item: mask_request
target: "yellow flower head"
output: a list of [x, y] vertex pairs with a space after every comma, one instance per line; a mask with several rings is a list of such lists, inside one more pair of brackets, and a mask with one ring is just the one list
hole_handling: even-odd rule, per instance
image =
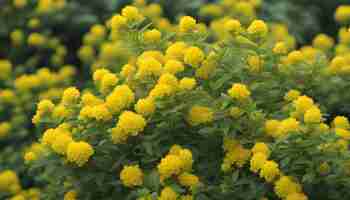
[[268, 27], [264, 21], [260, 20], [254, 20], [249, 26], [247, 30], [248, 33], [251, 34], [258, 35], [260, 37], [265, 37], [267, 35], [268, 31]]
[[77, 192], [75, 190], [72, 190], [68, 191], [66, 194], [65, 192], [64, 199], [65, 200], [77, 200]]
[[205, 58], [205, 54], [204, 53], [200, 48], [192, 46], [192, 47], [187, 48], [184, 55], [184, 61], [185, 63], [190, 65], [195, 68], [199, 67], [199, 66]]
[[344, 23], [349, 22], [350, 18], [350, 6], [348, 5], [342, 5], [338, 7], [335, 13], [335, 17], [336, 21], [341, 22], [339, 23]]
[[120, 85], [116, 87], [111, 94], [107, 96], [106, 101], [106, 105], [111, 112], [113, 113], [117, 113], [128, 107], [133, 103], [135, 99], [134, 92], [126, 85]]
[[184, 53], [187, 47], [187, 44], [183, 42], [176, 42], [168, 47], [166, 51], [166, 57], [169, 59], [174, 59], [179, 61], [183, 61], [184, 55]]
[[212, 110], [208, 107], [200, 106], [193, 106], [190, 110], [188, 114], [188, 118], [187, 119], [190, 124], [194, 126], [197, 125], [205, 123], [212, 122], [214, 118], [214, 114]]
[[92, 146], [88, 143], [82, 141], [80, 142], [72, 142], [68, 145], [67, 152], [67, 160], [74, 163], [78, 166], [80, 167], [87, 163], [90, 158], [94, 153], [94, 150]]
[[169, 59], [165, 64], [164, 68], [164, 72], [172, 74], [174, 74], [184, 71], [184, 66], [182, 62], [177, 60], [171, 59]]
[[0, 59], [0, 80], [8, 79], [12, 71], [12, 65], [10, 61], [8, 60], [6, 60]]
[[253, 146], [252, 150], [251, 150], [253, 154], [259, 153], [263, 153], [264, 154], [268, 157], [269, 157], [270, 153], [269, 147], [264, 143], [263, 142], [259, 142], [257, 143]]
[[343, 116], [338, 116], [334, 118], [333, 123], [334, 127], [337, 128], [348, 129], [350, 128], [350, 124], [348, 118], [347, 118]]
[[295, 100], [302, 94], [297, 90], [290, 90], [285, 94], [284, 98], [285, 100], [290, 102]]
[[275, 184], [274, 189], [275, 193], [281, 198], [286, 198], [288, 195], [296, 193], [301, 192], [301, 186], [293, 181], [291, 177], [286, 176], [282, 176], [273, 184]]
[[185, 33], [187, 33], [193, 31], [196, 27], [197, 22], [196, 21], [193, 17], [189, 16], [185, 16], [180, 19], [179, 26], [180, 32]]
[[275, 179], [280, 175], [280, 172], [279, 167], [277, 163], [273, 161], [266, 161], [262, 167], [260, 173], [260, 177], [265, 179], [267, 182], [271, 182]]
[[10, 132], [11, 128], [11, 124], [8, 122], [1, 122], [0, 125], [0, 138], [6, 137]]
[[287, 44], [286, 46], [285, 42], [277, 42], [273, 48], [273, 53], [278, 54], [286, 54], [288, 51]]
[[69, 132], [60, 129], [56, 129], [54, 134], [55, 134], [54, 140], [52, 142], [51, 147], [53, 150], [55, 152], [59, 154], [64, 155], [67, 153], [67, 149], [70, 143], [74, 141], [73, 140]]
[[195, 88], [196, 84], [196, 79], [192, 78], [184, 77], [184, 78], [180, 80], [179, 84], [179, 88], [182, 90], [191, 90]]
[[241, 101], [243, 101], [249, 98], [251, 94], [251, 93], [248, 89], [246, 85], [237, 83], [234, 83], [231, 88], [228, 90], [228, 94], [234, 99]]
[[313, 107], [307, 110], [304, 115], [304, 122], [307, 123], [320, 123], [322, 120], [322, 115], [320, 110], [317, 106], [313, 106]]
[[286, 198], [286, 200], [308, 200], [308, 198], [305, 194], [301, 193], [295, 193], [288, 195]]
[[306, 111], [314, 106], [314, 100], [307, 96], [300, 96], [295, 100], [293, 102], [294, 107], [296, 111], [296, 112], [302, 114], [306, 112]]
[[325, 34], [320, 34], [316, 36], [313, 41], [313, 46], [316, 48], [323, 50], [328, 50], [333, 47], [335, 42], [334, 42], [333, 38], [330, 37]]
[[185, 173], [180, 174], [178, 178], [179, 182], [182, 186], [189, 187], [191, 188], [194, 187], [198, 186], [199, 182], [199, 178], [196, 176], [192, 174], [185, 172]]
[[135, 105], [135, 111], [139, 114], [146, 116], [150, 115], [154, 113], [156, 108], [153, 99], [149, 98], [145, 98], [143, 99], [139, 99], [137, 103]]
[[162, 35], [160, 31], [156, 29], [151, 29], [153, 30], [149, 30], [145, 32], [144, 31], [143, 38], [146, 43], [155, 43], [160, 41]]
[[123, 8], [121, 13], [123, 14], [121, 15], [127, 19], [127, 21], [132, 22], [139, 22], [143, 20], [144, 18], [144, 16], [139, 12], [138, 8], [137, 8], [133, 6], [127, 6]]
[[112, 141], [115, 143], [122, 143], [126, 141], [129, 136], [136, 136], [141, 132], [143, 131], [146, 125], [146, 121], [143, 117], [143, 116], [130, 111], [124, 111], [119, 117], [118, 123], [117, 123], [116, 127], [112, 129]]
[[73, 105], [77, 103], [79, 99], [80, 95], [80, 93], [78, 89], [74, 87], [69, 87], [71, 88], [67, 88], [64, 92], [62, 98], [62, 103], [65, 105]]
[[257, 173], [263, 166], [267, 160], [267, 155], [263, 153], [257, 152], [259, 153], [255, 153], [252, 157], [250, 161], [250, 169], [252, 172]]
[[143, 183], [143, 173], [141, 169], [140, 169], [138, 165], [134, 165], [132, 166], [124, 166], [123, 169], [120, 174], [120, 178], [124, 186], [129, 187], [141, 186]]
[[177, 200], [178, 196], [178, 194], [170, 187], [165, 187], [161, 192], [161, 194], [159, 198], [157, 199], [160, 200]]

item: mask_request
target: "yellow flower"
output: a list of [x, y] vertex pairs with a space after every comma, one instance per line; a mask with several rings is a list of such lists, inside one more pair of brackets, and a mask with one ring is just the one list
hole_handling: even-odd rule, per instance
[[80, 95], [80, 93], [78, 89], [74, 87], [69, 87], [71, 88], [67, 88], [64, 92], [62, 98], [62, 103], [65, 105], [73, 105], [77, 103], [79, 99]]
[[247, 30], [248, 33], [251, 34], [258, 35], [256, 36], [262, 37], [266, 36], [266, 35], [268, 32], [268, 27], [264, 21], [260, 20], [254, 20], [249, 26]]
[[123, 169], [120, 174], [120, 178], [124, 186], [129, 187], [141, 186], [143, 183], [143, 173], [141, 169], [140, 169], [138, 165], [134, 165], [132, 166], [124, 166]]
[[305, 194], [301, 193], [295, 193], [288, 195], [286, 198], [286, 200], [308, 200], [308, 198]]
[[126, 141], [129, 136], [136, 136], [141, 132], [143, 131], [146, 125], [146, 120], [140, 115], [130, 111], [124, 111], [119, 117], [118, 123], [117, 123], [116, 127], [111, 130], [112, 134], [112, 141], [115, 143], [122, 143]]
[[13, 0], [13, 3], [14, 7], [18, 8], [22, 8], [26, 6], [27, 4], [27, 0]]
[[126, 27], [127, 23], [127, 18], [123, 16], [119, 15], [116, 15], [112, 17], [110, 21], [110, 26], [111, 24], [112, 31], [118, 31], [123, 28]]
[[228, 94], [234, 99], [241, 101], [243, 101], [249, 98], [251, 94], [251, 93], [248, 89], [246, 85], [237, 83], [234, 83], [231, 88], [228, 90]]
[[313, 41], [313, 46], [316, 48], [323, 50], [328, 50], [333, 47], [335, 42], [334, 42], [333, 38], [330, 37], [325, 34], [320, 34], [316, 36]]
[[84, 106], [94, 106], [98, 105], [103, 104], [103, 100], [97, 97], [90, 92], [87, 92], [82, 95], [81, 101]]
[[74, 163], [78, 166], [81, 167], [86, 163], [87, 163], [90, 158], [94, 153], [94, 150], [92, 146], [88, 143], [82, 141], [80, 142], [72, 142], [68, 145], [67, 152], [67, 160]]
[[165, 187], [161, 192], [161, 194], [159, 198], [157, 199], [160, 200], [177, 200], [178, 196], [178, 194], [170, 187]]
[[350, 124], [348, 118], [347, 118], [343, 116], [336, 116], [333, 121], [333, 124], [335, 128], [349, 129], [350, 128]]
[[173, 59], [169, 59], [165, 64], [164, 68], [164, 72], [172, 74], [174, 74], [184, 71], [184, 66], [182, 62], [180, 61], [175, 60]]
[[137, 8], [133, 6], [127, 6], [122, 9], [122, 16], [124, 16], [128, 21], [135, 22], [139, 22], [143, 20], [144, 18]]
[[275, 179], [280, 175], [280, 171], [276, 162], [272, 161], [266, 161], [262, 167], [260, 173], [260, 177], [265, 179], [267, 182], [271, 182]]
[[47, 38], [43, 35], [39, 33], [31, 33], [28, 38], [28, 42], [27, 40], [29, 46], [40, 47], [45, 45], [47, 41]]
[[161, 73], [163, 68], [161, 63], [156, 59], [152, 57], [145, 57], [140, 59], [139, 59], [137, 64], [138, 66], [137, 77], [141, 79], [147, 76], [159, 76]]
[[37, 155], [33, 152], [29, 151], [31, 152], [26, 152], [24, 156], [24, 159], [26, 163], [29, 163], [33, 161], [37, 160]]
[[285, 176], [281, 176], [275, 183], [274, 190], [278, 197], [285, 199], [288, 195], [296, 193], [301, 192], [301, 186], [293, 181], [291, 177]]
[[180, 19], [179, 26], [180, 32], [185, 33], [187, 33], [193, 31], [196, 27], [196, 23], [197, 23], [195, 19], [193, 17], [189, 16], [185, 16]]
[[193, 106], [189, 111], [187, 119], [190, 124], [194, 126], [197, 125], [205, 123], [212, 122], [214, 118], [214, 114], [212, 110], [208, 107], [200, 106]]
[[174, 93], [174, 89], [171, 85], [165, 84], [156, 84], [154, 88], [150, 91], [149, 96], [149, 97], [153, 99], [160, 98], [161, 98], [172, 95]]
[[101, 81], [100, 88], [101, 93], [106, 94], [112, 90], [114, 86], [116, 86], [119, 80], [117, 76], [115, 74], [111, 73], [108, 73], [104, 75]]
[[68, 191], [66, 194], [65, 192], [64, 199], [65, 200], [77, 200], [77, 192], [75, 190], [72, 190]]
[[306, 112], [306, 111], [314, 106], [314, 100], [307, 96], [300, 96], [295, 100], [294, 99], [293, 104], [297, 113], [302, 114]]
[[169, 59], [173, 59], [181, 61], [183, 61], [184, 55], [184, 53], [187, 47], [187, 44], [183, 42], [176, 42], [168, 47], [166, 51], [166, 57]]
[[143, 115], [144, 116], [148, 116], [154, 113], [156, 108], [153, 99], [149, 98], [145, 98], [143, 99], [139, 99], [137, 103], [135, 105], [135, 111], [139, 114]]
[[100, 82], [101, 80], [102, 82], [103, 77], [107, 74], [112, 73], [107, 69], [103, 69], [103, 68], [101, 69], [97, 69], [93, 74], [93, 79], [96, 84]]
[[263, 166], [267, 160], [267, 155], [259, 152], [257, 153], [255, 153], [252, 157], [250, 161], [250, 170], [255, 173], [257, 173]]
[[248, 68], [250, 72], [254, 73], [258, 73], [262, 71], [263, 70], [264, 60], [258, 56], [249, 56], [247, 60], [249, 68]]
[[126, 85], [120, 85], [116, 87], [111, 94], [107, 96], [106, 101], [106, 105], [111, 112], [113, 113], [117, 113], [128, 107], [133, 103], [135, 99], [134, 92]]
[[9, 200], [26, 200], [25, 196], [21, 194], [17, 194], [19, 195], [16, 195], [10, 198]]
[[99, 24], [97, 24], [93, 25], [90, 29], [90, 33], [97, 39], [102, 39], [106, 36], [107, 32], [106, 29], [103, 25]]
[[350, 131], [349, 131], [345, 129], [340, 128], [336, 128], [335, 131], [336, 135], [346, 140], [350, 140]]
[[151, 29], [153, 30], [149, 30], [145, 32], [144, 31], [143, 38], [146, 43], [155, 43], [160, 41], [162, 34], [161, 32], [156, 29]]
[[229, 19], [229, 20], [225, 22], [225, 26], [224, 26], [226, 31], [235, 33], [239, 31], [241, 29], [241, 25], [240, 21], [239, 21], [235, 19]]
[[45, 145], [51, 146], [56, 139], [55, 140], [56, 136], [55, 129], [47, 129], [44, 133], [41, 139], [41, 143]]
[[350, 6], [348, 5], [342, 5], [338, 7], [335, 13], [335, 17], [336, 21], [337, 21], [341, 23], [345, 23], [349, 21], [350, 19]]
[[9, 192], [14, 194], [18, 192], [21, 188], [20, 184], [19, 179], [14, 171], [10, 170], [0, 171], [0, 191], [3, 192]]
[[175, 155], [167, 155], [166, 157], [162, 158], [160, 163], [159, 163], [157, 167], [160, 175], [163, 180], [168, 178], [174, 175], [179, 175], [183, 169], [183, 167], [184, 165], [182, 160], [179, 156]]
[[192, 47], [187, 48], [184, 55], [184, 61], [185, 63], [190, 65], [195, 68], [199, 67], [199, 66], [205, 58], [205, 54], [204, 53], [200, 48], [192, 46]]
[[13, 103], [16, 97], [14, 91], [9, 89], [3, 89], [5, 90], [0, 90], [0, 102], [3, 103], [9, 103], [7, 104]]
[[295, 50], [295, 51], [290, 52], [287, 57], [287, 63], [290, 64], [294, 64], [304, 61], [304, 56], [302, 52], [300, 51]]
[[285, 100], [290, 102], [295, 100], [302, 94], [297, 90], [289, 90], [284, 97]]
[[294, 118], [288, 118], [280, 122], [278, 127], [276, 131], [276, 136], [279, 137], [284, 136], [288, 133], [292, 132], [296, 132], [300, 130], [300, 126], [298, 121]]
[[313, 107], [307, 110], [304, 115], [304, 122], [307, 123], [320, 123], [322, 119], [322, 115], [320, 110], [317, 106], [313, 106]]
[[196, 176], [192, 174], [185, 172], [178, 176], [179, 183], [183, 186], [193, 188], [191, 187], [195, 187], [198, 186], [199, 182], [199, 178]]
[[178, 80], [176, 76], [172, 74], [168, 73], [163, 73], [165, 74], [162, 74], [158, 80], [157, 84], [162, 85], [160, 84], [167, 85], [171, 86], [173, 90], [176, 90], [178, 86]]
[[273, 53], [278, 54], [286, 54], [288, 51], [288, 49], [285, 43], [286, 42], [278, 42], [278, 44], [277, 42], [273, 48]]
[[64, 155], [67, 153], [67, 149], [69, 145], [69, 144], [73, 142], [73, 140], [69, 132], [61, 130], [62, 129], [56, 129], [55, 132], [55, 136], [53, 141], [52, 142], [51, 147], [53, 150], [55, 152], [59, 154]]
[[179, 88], [182, 90], [193, 90], [196, 86], [196, 79], [192, 78], [184, 77], [184, 78], [180, 80], [179, 84]]
[[83, 47], [82, 45], [78, 51], [78, 55], [80, 59], [84, 62], [88, 62], [92, 61], [95, 57], [95, 53], [96, 53], [94, 48], [92, 46], [88, 45], [83, 45]]
[[264, 154], [268, 157], [269, 157], [270, 153], [269, 147], [264, 143], [263, 142], [259, 142], [257, 143], [253, 146], [252, 150], [251, 150], [253, 154], [259, 153], [263, 153]]
[[0, 59], [0, 80], [8, 79], [12, 71], [12, 65], [10, 61], [8, 60], [6, 60]]
[[11, 124], [8, 122], [1, 122], [0, 125], [0, 138], [6, 137], [9, 133], [11, 129]]
[[125, 64], [122, 68], [121, 73], [120, 71], [120, 75], [124, 78], [128, 78], [134, 75], [134, 74], [136, 70], [135, 66], [134, 66], [130, 64]]
[[28, 27], [29, 27], [33, 29], [39, 28], [41, 24], [41, 23], [40, 19], [36, 18], [31, 18], [28, 22]]
[[24, 39], [24, 35], [23, 31], [19, 29], [15, 29], [15, 30], [11, 32], [10, 36], [12, 44], [17, 46], [22, 44]]
[[37, 112], [41, 114], [47, 113], [51, 113], [53, 110], [55, 106], [52, 102], [53, 101], [47, 100], [43, 100], [39, 102], [37, 108]]

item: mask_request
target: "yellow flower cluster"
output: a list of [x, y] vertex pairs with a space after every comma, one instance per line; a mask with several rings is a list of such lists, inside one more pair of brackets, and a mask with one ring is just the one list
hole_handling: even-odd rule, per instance
[[0, 172], [0, 191], [6, 193], [10, 193], [15, 194], [21, 190], [20, 180], [15, 172], [11, 170], [7, 170]]
[[237, 141], [233, 139], [226, 137], [224, 139], [224, 144], [225, 156], [223, 162], [221, 166], [222, 170], [225, 172], [232, 170], [232, 168], [236, 166], [240, 168], [241, 168], [246, 164], [249, 159], [251, 155], [251, 151], [247, 149], [246, 149]]
[[127, 138], [131, 136], [137, 136], [139, 133], [143, 131], [146, 125], [146, 120], [142, 117], [144, 116], [135, 113], [131, 111], [124, 111], [124, 112], [120, 114], [116, 127], [111, 129], [112, 135], [112, 141], [117, 144], [126, 142]]
[[128, 187], [132, 187], [139, 186], [143, 184], [143, 173], [141, 169], [140, 169], [138, 165], [134, 165], [130, 166], [124, 166], [122, 171], [120, 173], [120, 178], [124, 186]]
[[158, 166], [158, 171], [160, 175], [161, 180], [165, 180], [171, 177], [175, 177], [180, 175], [185, 172], [190, 172], [192, 169], [193, 160], [192, 157], [192, 153], [190, 150], [182, 148], [181, 146], [175, 145], [170, 149], [170, 150], [168, 154], [163, 158], [162, 159]]

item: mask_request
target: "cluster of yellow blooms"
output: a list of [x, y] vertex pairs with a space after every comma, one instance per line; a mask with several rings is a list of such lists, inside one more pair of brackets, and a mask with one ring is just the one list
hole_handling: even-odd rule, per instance
[[[72, 179], [72, 183], [57, 195], [66, 200], [76, 200], [80, 198], [103, 198], [112, 187], [124, 185], [115, 192], [123, 198], [130, 192], [139, 200], [197, 200], [197, 194], [213, 188], [224, 193], [227, 188], [226, 177], [235, 171], [249, 173], [264, 181], [265, 196], [271, 196], [286, 200], [308, 200], [309, 191], [302, 185], [305, 181], [285, 171], [272, 146], [290, 140], [294, 136], [324, 135], [333, 137], [331, 142], [318, 145], [318, 149], [326, 153], [339, 152], [348, 152], [348, 141], [350, 137], [350, 122], [345, 116], [336, 116], [330, 125], [326, 124], [328, 106], [321, 106], [325, 101], [320, 96], [319, 105], [315, 102], [318, 92], [326, 96], [327, 85], [324, 81], [347, 88], [346, 82], [350, 69], [350, 33], [344, 25], [339, 32], [339, 43], [326, 34], [319, 34], [313, 40], [311, 45], [296, 49], [295, 38], [289, 34], [287, 26], [280, 24], [269, 24], [256, 18], [257, 11], [261, 6], [262, 0], [224, 0], [200, 7], [200, 17], [212, 19], [209, 26], [201, 23], [201, 19], [188, 16], [179, 16], [177, 25], [162, 16], [163, 11], [159, 4], [148, 4], [143, 0], [135, 0], [133, 4], [123, 8], [120, 13], [113, 16], [104, 23], [94, 24], [84, 36], [77, 54], [83, 64], [91, 69], [92, 84], [85, 83], [76, 87], [70, 85], [76, 74], [74, 66], [63, 65], [67, 50], [59, 39], [38, 30], [42, 25], [40, 19], [34, 16], [28, 22], [30, 34], [18, 28], [10, 34], [13, 47], [26, 47], [34, 51], [53, 50], [54, 54], [50, 56], [50, 64], [60, 67], [58, 73], [44, 67], [31, 74], [24, 74], [8, 59], [0, 59], [0, 84], [10, 88], [0, 89], [0, 108], [5, 110], [15, 108], [11, 115], [30, 111], [17, 109], [22, 103], [40, 100], [32, 117], [33, 132], [45, 130], [38, 141], [27, 147], [23, 159], [28, 164], [37, 167], [34, 163], [48, 159], [59, 159], [57, 166], [49, 164], [43, 168], [68, 170], [69, 174], [59, 180], [47, 178], [53, 182], [60, 183]], [[14, 195], [11, 200], [38, 200], [40, 191], [36, 189], [23, 190], [15, 171], [6, 170], [0, 173], [0, 191]], [[35, 3], [37, 14], [42, 15], [59, 11], [66, 6], [66, 0], [40, 0]], [[11, 116], [9, 120], [0, 122], [0, 139], [12, 135], [18, 128], [20, 119]], [[208, 150], [223, 145], [223, 151], [219, 148], [206, 153], [215, 158], [222, 174], [218, 170], [214, 176], [211, 169], [206, 169], [207, 160], [203, 158], [202, 145], [209, 145]], [[334, 16], [338, 22], [345, 24], [350, 20], [350, 6], [340, 6]], [[25, 0], [12, 0], [15, 9], [22, 9], [30, 3]], [[36, 66], [40, 59], [35, 55], [22, 65]], [[330, 167], [323, 157], [318, 171], [330, 171]], [[96, 185], [106, 184], [106, 188], [92, 188], [95, 184], [89, 177], [96, 179]], [[174, 141], [185, 146], [173, 145], [167, 154], [163, 154]], [[157, 177], [150, 186], [150, 173]], [[120, 175], [109, 176], [116, 168]], [[314, 89], [313, 85], [321, 84], [320, 89]], [[89, 172], [88, 178], [80, 178]], [[216, 186], [210, 185], [213, 178]], [[83, 190], [91, 187], [92, 192]], [[112, 169], [103, 169], [104, 165]], [[269, 195], [270, 190], [276, 194]]]

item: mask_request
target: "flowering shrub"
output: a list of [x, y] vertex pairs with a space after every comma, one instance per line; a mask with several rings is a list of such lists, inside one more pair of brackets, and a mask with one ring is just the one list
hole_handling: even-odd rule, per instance
[[[350, 21], [349, 9], [344, 5], [335, 12], [335, 19], [344, 26], [339, 31], [338, 41], [323, 33], [316, 36], [310, 45], [296, 49], [296, 41], [285, 25], [266, 22], [256, 17], [261, 5], [261, 1], [226, 1], [204, 5], [199, 12], [200, 17], [182, 16], [173, 22], [166, 18], [160, 4], [149, 4], [141, 0], [137, 0], [103, 22], [95, 23], [81, 39], [82, 44], [74, 54], [81, 61], [76, 68], [63, 62], [50, 62], [60, 69], [38, 68], [43, 63], [18, 63], [8, 59], [0, 59], [0, 139], [1, 143], [0, 164], [0, 198], [13, 200], [62, 199], [68, 200], [117, 199], [160, 200], [224, 199], [295, 200], [322, 199], [333, 200], [349, 198], [350, 153], [348, 147], [350, 136], [350, 124], [347, 117], [341, 115], [334, 116], [337, 112], [350, 113], [347, 109], [350, 96], [345, 92], [348, 88], [350, 32], [345, 25]], [[50, 33], [42, 35], [36, 32], [29, 35], [28, 44], [48, 48]], [[65, 1], [44, 1], [38, 1], [36, 12], [49, 7], [49, 13], [60, 12]], [[15, 0], [15, 7], [20, 8], [26, 1]], [[65, 47], [58, 41], [53, 58], [57, 53], [59, 47]], [[85, 80], [82, 72], [76, 69], [84, 69], [89, 78]], [[17, 48], [28, 50], [26, 45]], [[26, 69], [25, 64], [33, 69]]]

